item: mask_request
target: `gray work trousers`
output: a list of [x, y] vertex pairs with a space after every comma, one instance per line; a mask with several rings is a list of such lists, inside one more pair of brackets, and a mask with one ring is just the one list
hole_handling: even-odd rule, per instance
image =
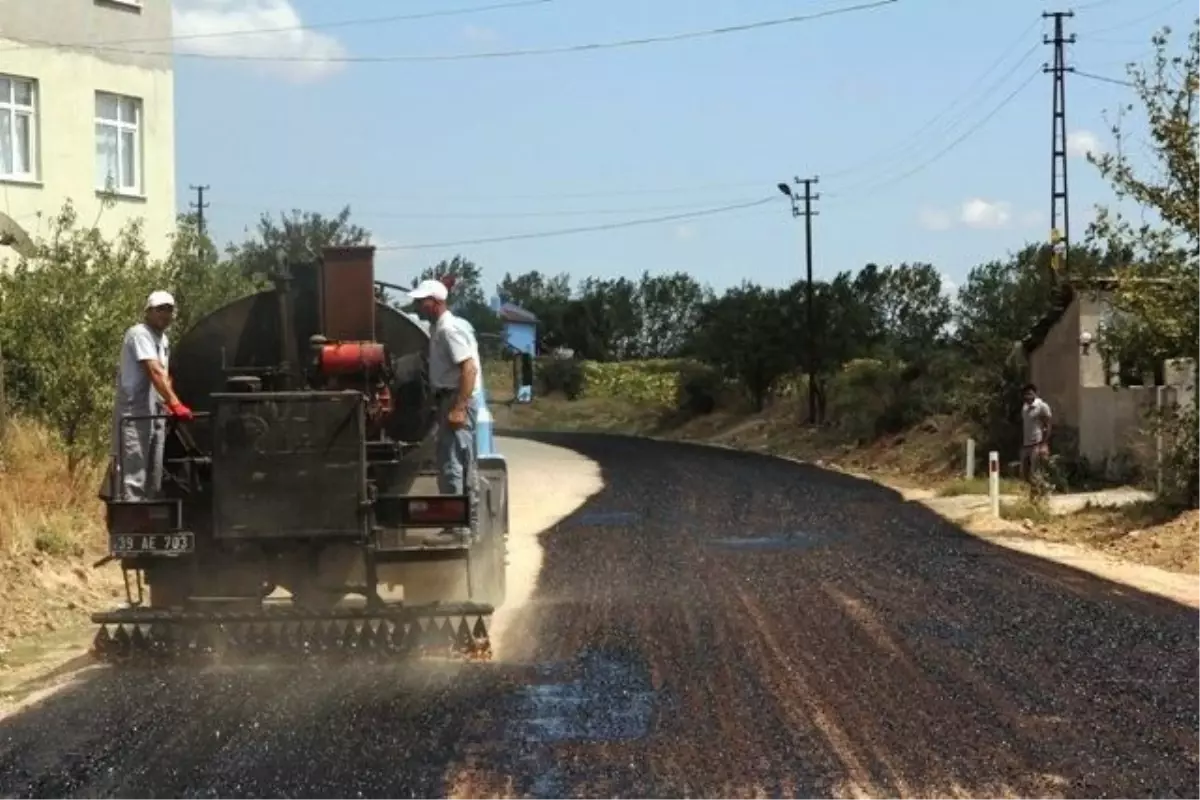
[[158, 496], [161, 491], [165, 436], [165, 420], [139, 420], [123, 424], [123, 445], [117, 434], [120, 419], [114, 419], [112, 461], [110, 468], [109, 494], [115, 501], [132, 501], [152, 499]]
[[469, 494], [471, 507], [471, 531], [477, 530], [477, 507], [479, 496], [476, 443], [477, 412], [473, 402], [468, 403], [465, 426], [456, 430], [449, 426], [448, 415], [454, 404], [456, 392], [448, 392], [437, 401], [436, 459], [439, 491], [445, 494]]

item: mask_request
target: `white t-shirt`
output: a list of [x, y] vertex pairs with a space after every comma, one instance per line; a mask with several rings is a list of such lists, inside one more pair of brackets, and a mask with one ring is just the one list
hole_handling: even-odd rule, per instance
[[1048, 404], [1038, 396], [1030, 403], [1022, 405], [1023, 431], [1023, 446], [1034, 446], [1043, 444], [1044, 427], [1052, 418], [1051, 410]]
[[117, 378], [115, 411], [118, 416], [156, 414], [165, 403], [154, 387], [140, 361], [156, 358], [166, 370], [169, 366], [169, 342], [165, 332], [157, 332], [143, 322], [130, 327], [125, 334], [121, 348], [119, 372]]
[[[468, 358], [473, 358], [479, 367], [479, 353], [472, 326], [447, 310], [431, 327], [429, 368], [430, 380], [435, 390], [457, 389], [459, 381], [459, 365]], [[479, 373], [476, 380], [476, 392], [482, 377]]]

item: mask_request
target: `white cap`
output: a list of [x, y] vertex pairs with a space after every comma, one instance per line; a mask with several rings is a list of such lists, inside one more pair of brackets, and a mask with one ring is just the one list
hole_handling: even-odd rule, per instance
[[169, 292], [159, 290], [151, 293], [147, 299], [145, 308], [148, 309], [166, 305], [175, 306], [175, 301], [173, 297]]
[[441, 281], [432, 279], [428, 279], [423, 281], [414, 289], [409, 292], [409, 296], [413, 301], [427, 298], [431, 298], [442, 301], [446, 300], [448, 296], [448, 291], [445, 285]]

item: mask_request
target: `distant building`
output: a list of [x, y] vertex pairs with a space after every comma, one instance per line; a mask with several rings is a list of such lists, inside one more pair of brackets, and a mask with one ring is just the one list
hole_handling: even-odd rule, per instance
[[536, 356], [537, 352], [537, 338], [538, 318], [530, 312], [512, 304], [502, 303], [496, 310], [504, 325], [504, 336], [507, 346], [516, 352]]
[[[84, 49], [78, 43], [142, 41], [149, 45], [130, 49], [170, 52], [172, 4], [158, 0], [5, 0], [0, 7], [0, 189], [0, 210], [31, 236], [38, 236], [69, 197], [83, 226], [95, 223], [107, 235], [113, 235], [130, 220], [141, 216], [146, 244], [152, 256], [165, 256], [176, 221], [174, 136], [173, 67], [171, 55]], [[0, 260], [13, 256], [10, 248], [0, 247]], [[105, 198], [113, 204], [101, 211]]]
[[1040, 396], [1048, 402], [1054, 415], [1051, 450], [1070, 459], [1080, 459], [1088, 471], [1115, 480], [1127, 479], [1130, 466], [1154, 460], [1155, 443], [1148, 427], [1149, 415], [1163, 405], [1190, 404], [1196, 364], [1195, 357], [1174, 359], [1163, 364], [1159, 374], [1132, 375], [1117, 362], [1107, 364], [1096, 341], [1114, 314], [1110, 296], [1115, 284], [1107, 278], [1060, 285], [1050, 308], [1022, 343], [1030, 380], [1037, 385]]

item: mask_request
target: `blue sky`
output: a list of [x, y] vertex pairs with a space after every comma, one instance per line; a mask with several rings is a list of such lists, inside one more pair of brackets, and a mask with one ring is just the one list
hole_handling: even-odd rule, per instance
[[[719, 290], [745, 279], [781, 286], [803, 275], [803, 225], [774, 185], [795, 176], [821, 175], [814, 231], [814, 274], [825, 278], [870, 262], [932, 261], [950, 281], [961, 283], [971, 266], [1048, 235], [1051, 78], [1039, 71], [1052, 52], [1040, 39], [1051, 28], [1040, 12], [1070, 8], [1036, 0], [902, 0], [879, 8], [722, 36], [635, 47], [518, 58], [351, 64], [320, 59], [522, 50], [663, 35], [817, 12], [856, 4], [863, 0], [653, 0], [554, 0], [518, 8], [425, 19], [230, 36], [207, 35], [251, 28], [275, 28], [494, 4], [499, 0], [175, 0], [176, 36], [177, 52], [299, 57], [313, 61], [256, 61], [179, 57], [176, 66], [178, 203], [194, 200], [188, 184], [208, 184], [210, 230], [221, 241], [239, 238], [262, 212], [295, 207], [332, 214], [345, 203], [382, 248], [586, 227], [700, 210], [774, 196], [769, 204], [731, 213], [600, 232], [499, 243], [380, 251], [380, 278], [403, 281], [425, 266], [460, 253], [481, 265], [488, 288], [508, 270], [610, 276], [685, 270]], [[1184, 37], [1195, 3], [1175, 0], [1081, 0], [1067, 29], [1079, 35], [1068, 63], [1091, 73], [1123, 80], [1123, 62], [1149, 56], [1151, 31], [1168, 22]], [[1067, 115], [1073, 150], [1112, 146], [1105, 115], [1133, 96], [1124, 86], [1068, 75]], [[1105, 184], [1080, 156], [1070, 160], [1073, 240], [1080, 240], [1094, 204], [1112, 200]], [[933, 159], [1036, 71], [1036, 77], [988, 122], [942, 157]]]

